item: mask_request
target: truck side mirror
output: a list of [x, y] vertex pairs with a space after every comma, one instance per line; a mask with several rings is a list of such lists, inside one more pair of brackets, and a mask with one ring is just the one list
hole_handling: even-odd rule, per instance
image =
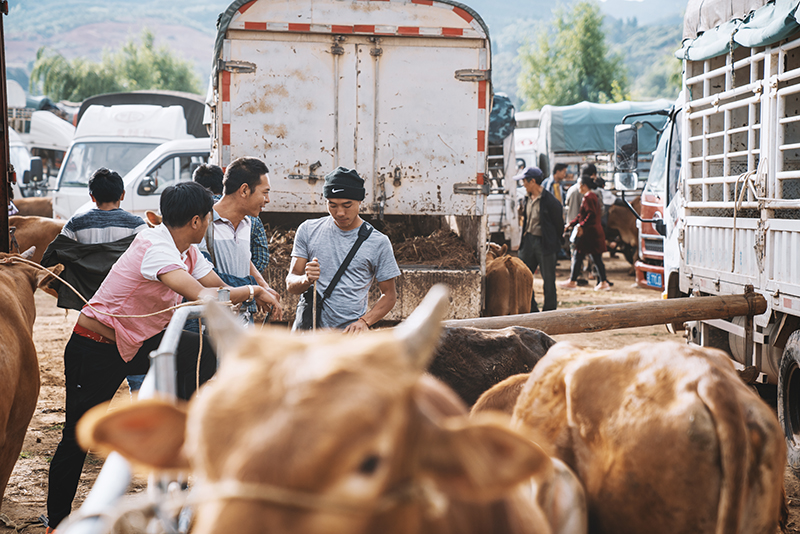
[[637, 171], [638, 159], [638, 133], [636, 125], [623, 124], [615, 125], [614, 134], [614, 142], [615, 146], [614, 161], [615, 172], [620, 173], [631, 173]]
[[30, 160], [30, 175], [29, 180], [35, 183], [39, 183], [44, 181], [43, 165], [41, 157], [32, 157]]
[[618, 172], [614, 174], [614, 187], [616, 190], [629, 191], [638, 189], [638, 174], [635, 172]]
[[155, 178], [147, 175], [140, 183], [137, 190], [138, 194], [145, 196], [153, 194], [157, 187]]

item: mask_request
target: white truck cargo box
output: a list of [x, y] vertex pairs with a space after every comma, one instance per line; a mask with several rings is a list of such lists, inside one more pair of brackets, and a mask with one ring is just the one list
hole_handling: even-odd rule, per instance
[[[379, 217], [394, 215], [468, 216], [484, 221], [470, 243], [484, 256], [487, 134], [491, 105], [490, 46], [487, 28], [478, 15], [467, 7], [452, 1], [413, 0], [409, 2], [361, 0], [234, 1], [219, 20], [212, 94], [213, 135], [212, 161], [224, 167], [239, 156], [261, 158], [268, 165], [272, 184], [270, 212], [307, 213], [309, 217], [325, 215], [322, 177], [339, 165], [356, 169], [365, 180], [367, 191], [361, 212]], [[481, 293], [482, 268], [469, 290]], [[461, 313], [476, 317], [480, 312], [480, 297], [476, 308]], [[398, 303], [393, 314], [408, 307]]]

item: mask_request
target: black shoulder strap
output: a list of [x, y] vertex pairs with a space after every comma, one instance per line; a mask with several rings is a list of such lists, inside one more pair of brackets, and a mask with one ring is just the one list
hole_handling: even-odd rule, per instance
[[329, 298], [336, 285], [337, 285], [356, 253], [363, 243], [371, 234], [374, 228], [365, 221], [364, 221], [360, 227], [358, 232], [358, 236], [347, 256], [335, 274], [331, 282], [326, 289], [323, 295], [323, 299]]

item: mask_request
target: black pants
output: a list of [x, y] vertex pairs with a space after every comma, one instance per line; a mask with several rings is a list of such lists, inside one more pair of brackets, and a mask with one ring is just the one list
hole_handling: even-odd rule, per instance
[[[47, 510], [49, 526], [54, 528], [71, 512], [72, 502], [77, 490], [86, 454], [77, 443], [75, 430], [78, 420], [92, 407], [111, 400], [126, 376], [147, 373], [150, 363], [149, 354], [157, 348], [163, 336], [163, 332], [145, 341], [131, 362], [123, 362], [115, 345], [97, 342], [73, 333], [66, 347], [64, 357], [66, 385], [66, 420], [61, 439], [50, 465], [48, 487]], [[176, 355], [176, 365], [178, 377], [177, 390], [179, 398], [188, 400], [196, 388], [196, 369], [200, 335], [183, 331]], [[200, 371], [200, 381], [205, 383], [216, 371], [216, 358], [208, 339], [204, 337]]]
[[[555, 310], [557, 306], [556, 273], [556, 267], [557, 261], [556, 252], [545, 254], [543, 240], [541, 236], [535, 236], [529, 233], [525, 233], [522, 238], [518, 254], [519, 259], [523, 261], [534, 275], [538, 267], [543, 280], [544, 301], [543, 306], [543, 311]], [[539, 312], [534, 293], [532, 293], [531, 308], [532, 313]]]
[[[572, 258], [570, 279], [573, 281], [577, 281], [581, 273], [582, 266], [586, 253], [580, 252], [576, 250]], [[602, 258], [602, 253], [593, 253], [591, 256], [596, 268], [598, 272], [598, 278], [597, 282], [600, 283], [607, 280], [605, 268]]]

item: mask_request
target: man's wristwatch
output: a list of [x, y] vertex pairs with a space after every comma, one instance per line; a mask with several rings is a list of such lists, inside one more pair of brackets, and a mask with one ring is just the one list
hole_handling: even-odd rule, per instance
[[249, 293], [249, 298], [243, 302], [248, 303], [253, 302], [254, 298], [255, 289], [253, 285], [248, 285]]

